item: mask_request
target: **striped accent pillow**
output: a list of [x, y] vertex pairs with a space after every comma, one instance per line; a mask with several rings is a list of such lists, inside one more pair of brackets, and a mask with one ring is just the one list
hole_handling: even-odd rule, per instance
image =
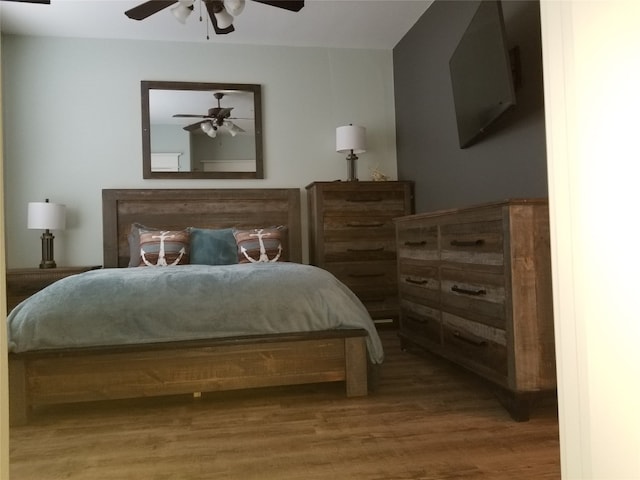
[[246, 230], [234, 230], [234, 234], [238, 250], [238, 263], [254, 263], [284, 261], [288, 261], [288, 254], [286, 246], [287, 234], [287, 226], [276, 226], [278, 227], [261, 228]]
[[189, 264], [189, 259], [190, 235], [188, 230], [176, 231], [150, 230], [140, 230], [139, 234], [140, 244], [138, 266], [165, 266]]

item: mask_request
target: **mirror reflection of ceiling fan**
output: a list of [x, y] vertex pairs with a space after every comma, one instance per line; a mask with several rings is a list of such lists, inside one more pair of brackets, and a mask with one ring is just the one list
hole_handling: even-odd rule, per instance
[[196, 118], [205, 119], [183, 127], [183, 129], [191, 132], [199, 128], [210, 137], [215, 138], [220, 127], [225, 127], [233, 137], [239, 133], [246, 131], [231, 121], [232, 120], [242, 119], [237, 117], [231, 117], [231, 112], [234, 107], [221, 107], [220, 100], [224, 97], [224, 93], [215, 91], [214, 96], [217, 101], [217, 107], [210, 108], [206, 115], [192, 114], [174, 114], [173, 118]]
[[[149, 0], [127, 11], [124, 14], [131, 19], [142, 20], [168, 7], [175, 5], [171, 10], [178, 21], [185, 23], [186, 19], [194, 9], [194, 2], [200, 1], [205, 7], [215, 31], [218, 34], [227, 34], [234, 31], [233, 23], [234, 17], [240, 14], [244, 10], [245, 0]], [[252, 0], [256, 2], [296, 12], [300, 11], [304, 6], [304, 0]], [[202, 15], [200, 19], [202, 22]]]

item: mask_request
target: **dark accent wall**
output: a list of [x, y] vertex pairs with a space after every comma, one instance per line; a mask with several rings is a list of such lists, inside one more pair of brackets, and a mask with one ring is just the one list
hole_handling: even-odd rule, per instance
[[460, 1], [436, 0], [393, 50], [398, 172], [399, 180], [414, 180], [416, 187], [416, 212], [459, 207], [509, 198], [544, 197], [548, 196], [539, 1], [502, 0], [508, 47], [519, 47], [522, 79], [521, 86], [516, 90], [517, 106], [500, 119], [482, 140], [465, 150], [459, 147], [448, 61], [477, 7], [478, 0]]

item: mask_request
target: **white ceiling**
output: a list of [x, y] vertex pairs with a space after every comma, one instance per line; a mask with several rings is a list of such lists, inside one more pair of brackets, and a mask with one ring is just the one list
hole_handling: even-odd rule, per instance
[[[132, 20], [125, 16], [125, 11], [140, 4], [145, 0], [52, 0], [50, 5], [8, 1], [0, 1], [0, 23], [2, 32], [15, 34], [65, 37], [126, 39], [276, 45], [392, 49], [434, 0], [306, 0], [304, 8], [297, 13], [247, 0], [244, 10], [234, 21], [235, 32], [225, 35], [216, 35], [209, 25], [210, 40], [207, 40], [207, 23], [199, 21], [200, 2], [196, 1], [195, 9], [184, 26], [175, 19], [169, 7], [141, 21]], [[202, 5], [203, 19], [207, 19], [206, 10]]]

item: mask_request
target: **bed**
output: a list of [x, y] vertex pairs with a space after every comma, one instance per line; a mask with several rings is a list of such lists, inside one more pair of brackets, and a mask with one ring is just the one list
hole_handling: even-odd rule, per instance
[[[323, 290], [305, 285], [296, 275], [319, 274], [324, 285], [332, 284], [332, 275], [308, 265], [302, 265], [300, 189], [103, 189], [103, 247], [104, 269], [69, 277], [48, 287], [16, 307], [9, 317], [10, 351], [9, 355], [10, 419], [12, 425], [25, 423], [36, 407], [53, 404], [182, 394], [199, 395], [204, 392], [326, 382], [344, 382], [347, 397], [367, 395], [371, 377], [383, 359], [379, 338], [369, 317], [363, 322], [358, 318], [359, 301], [340, 310], [345, 319], [336, 322], [336, 313], [323, 313], [336, 298], [350, 297], [351, 292], [330, 293], [331, 302], [323, 301]], [[240, 271], [245, 275], [233, 291], [247, 290], [246, 300], [229, 302], [241, 309], [253, 304], [253, 310], [238, 310], [227, 317], [237, 319], [228, 332], [181, 336], [171, 339], [127, 333], [127, 341], [96, 343], [77, 341], [18, 347], [11, 334], [12, 319], [48, 315], [36, 305], [71, 304], [73, 295], [85, 299], [106, 288], [106, 277], [121, 275], [126, 277], [147, 276], [144, 281], [156, 288], [156, 275], [178, 279], [168, 289], [182, 292], [171, 303], [159, 304], [162, 311], [175, 307], [180, 312], [197, 305], [188, 315], [196, 318], [195, 310], [213, 311], [226, 300], [220, 283], [213, 284], [206, 292], [222, 291], [216, 299], [211, 293], [196, 300], [186, 298], [194, 288], [180, 288], [181, 284], [207, 286], [205, 277], [182, 282], [180, 275], [207, 275], [213, 269], [226, 283]], [[167, 231], [177, 231], [190, 227], [211, 230], [232, 228], [240, 246], [238, 232], [254, 232], [257, 227], [279, 228], [286, 262], [263, 263], [254, 261], [259, 255], [273, 261], [281, 252], [271, 254], [260, 240], [260, 251], [247, 256], [246, 265], [226, 265], [218, 267], [195, 265], [155, 268], [129, 268], [136, 251], [132, 246], [132, 225], [148, 225]], [[266, 284], [276, 283], [268, 275], [278, 275], [285, 291], [301, 288], [321, 303], [306, 310], [289, 309], [302, 319], [310, 315], [332, 317], [331, 321], [312, 328], [293, 326], [290, 312], [260, 308], [253, 296]], [[270, 324], [286, 325], [284, 331], [270, 329], [253, 331], [251, 327], [242, 327], [254, 314]], [[78, 313], [70, 310], [64, 316], [86, 324], [87, 337], [101, 325], [88, 323], [91, 315], [78, 307]], [[130, 307], [124, 312], [116, 311], [114, 318], [121, 315], [128, 327], [136, 322], [135, 311]], [[126, 305], [126, 287], [112, 304]], [[154, 297], [158, 303], [170, 294], [163, 293]], [[163, 329], [154, 326], [153, 333]]]

